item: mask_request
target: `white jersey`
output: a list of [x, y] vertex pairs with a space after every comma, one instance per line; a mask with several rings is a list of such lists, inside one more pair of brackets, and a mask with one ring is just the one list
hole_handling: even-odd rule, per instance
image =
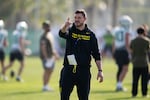
[[21, 46], [20, 48], [20, 40], [21, 38], [25, 38], [24, 34], [20, 32], [17, 30], [16, 29], [13, 33], [12, 40], [12, 44], [11, 49], [14, 50], [20, 50]]
[[113, 33], [115, 40], [114, 39], [115, 44], [114, 44], [116, 49], [118, 49], [125, 48], [126, 42], [125, 37], [126, 39], [126, 34], [129, 33], [129, 32], [122, 27], [116, 27], [113, 32]]
[[4, 47], [4, 40], [7, 39], [8, 33], [5, 29], [1, 29], [0, 32], [0, 49], [3, 49]]

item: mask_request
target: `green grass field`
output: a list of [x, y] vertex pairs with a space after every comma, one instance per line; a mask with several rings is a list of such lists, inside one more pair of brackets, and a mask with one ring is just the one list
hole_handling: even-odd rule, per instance
[[[9, 81], [4, 81], [0, 80], [0, 100], [60, 100], [59, 91], [59, 83], [60, 71], [62, 67], [62, 62], [63, 60], [61, 59], [56, 62], [55, 69], [51, 79], [50, 82], [51, 87], [53, 87], [55, 91], [53, 92], [42, 92], [42, 78], [43, 70], [41, 62], [39, 58], [35, 57], [30, 57], [26, 58], [26, 65], [23, 73], [22, 76], [25, 82], [22, 83], [16, 82], [15, 78], [11, 79], [9, 76], [10, 71], [11, 69], [7, 71], [7, 76], [9, 77]], [[139, 85], [138, 96], [135, 98], [131, 98], [131, 83], [132, 79], [131, 74], [131, 63], [130, 66], [129, 71], [124, 81], [124, 86], [129, 90], [126, 92], [115, 92], [116, 78], [116, 74], [117, 68], [114, 63], [113, 60], [109, 59], [104, 59], [103, 62], [104, 81], [103, 83], [99, 83], [96, 79], [97, 71], [97, 67], [96, 69], [95, 63], [92, 62], [91, 73], [92, 73], [91, 84], [91, 90], [89, 98], [89, 100], [149, 100], [150, 98], [143, 98], [141, 94], [141, 88]], [[71, 95], [70, 98], [70, 100], [78, 100], [76, 93], [76, 88], [74, 88], [74, 90]], [[11, 68], [16, 72], [18, 68], [18, 62], [15, 62], [14, 66]], [[149, 86], [149, 95], [150, 93], [150, 84]], [[7, 60], [6, 63], [8, 63]]]

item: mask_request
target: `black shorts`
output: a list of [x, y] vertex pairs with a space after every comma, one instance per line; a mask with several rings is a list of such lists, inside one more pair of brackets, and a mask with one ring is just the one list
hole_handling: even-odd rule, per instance
[[3, 61], [5, 58], [5, 52], [2, 50], [0, 50], [0, 61]]
[[24, 59], [24, 57], [22, 53], [18, 50], [14, 50], [10, 52], [10, 60], [11, 62], [17, 59], [19, 61], [23, 61]]
[[121, 66], [129, 64], [130, 61], [128, 51], [124, 49], [118, 49], [120, 50], [115, 50], [114, 57], [116, 62], [119, 67], [121, 67]]
[[104, 47], [104, 50], [103, 50], [106, 54], [107, 51], [111, 53], [112, 53], [112, 45], [107, 45], [107, 43]]

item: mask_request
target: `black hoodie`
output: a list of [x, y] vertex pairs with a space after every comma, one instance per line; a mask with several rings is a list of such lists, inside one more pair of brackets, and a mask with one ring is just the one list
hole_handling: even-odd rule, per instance
[[64, 66], [68, 66], [69, 64], [68, 65], [67, 55], [69, 55], [74, 54], [75, 56], [76, 62], [77, 60], [77, 65], [81, 67], [90, 67], [91, 59], [91, 55], [93, 56], [95, 60], [101, 60], [100, 53], [98, 47], [97, 38], [96, 40], [95, 34], [86, 26], [88, 25], [85, 25], [85, 29], [83, 30], [82, 31], [77, 29], [74, 24], [68, 29], [68, 32], [64, 33], [62, 33], [60, 29], [59, 34], [59, 36], [65, 39], [66, 39], [66, 50], [64, 60]]

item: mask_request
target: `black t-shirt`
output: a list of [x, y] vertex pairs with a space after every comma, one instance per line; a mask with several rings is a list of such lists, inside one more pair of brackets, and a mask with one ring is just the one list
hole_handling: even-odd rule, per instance
[[150, 40], [146, 37], [139, 37], [135, 38], [135, 39], [131, 41], [130, 47], [132, 50], [132, 62], [134, 66], [140, 67], [144, 66], [148, 66], [149, 61], [148, 58], [148, 54], [150, 47]]

